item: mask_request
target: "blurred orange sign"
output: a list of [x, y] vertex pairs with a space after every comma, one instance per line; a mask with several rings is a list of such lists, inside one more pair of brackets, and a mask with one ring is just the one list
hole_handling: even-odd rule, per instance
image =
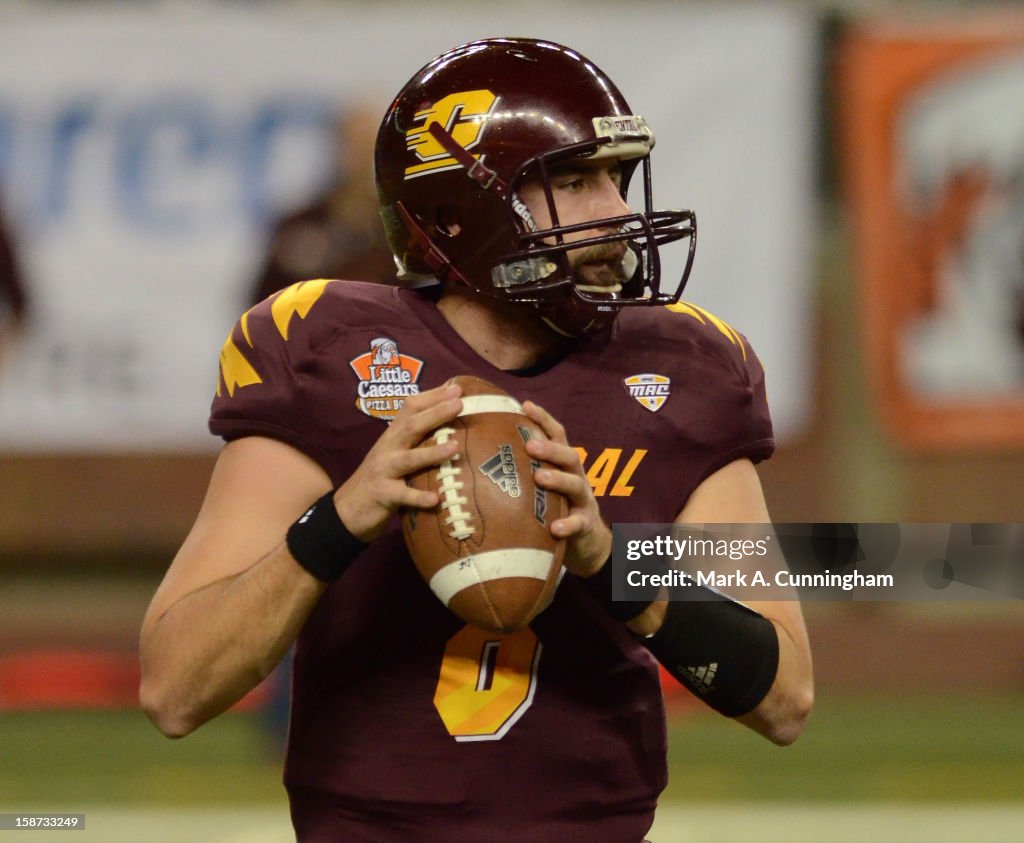
[[888, 431], [905, 444], [929, 449], [1024, 447], [1024, 13], [995, 16], [964, 16], [944, 22], [878, 23], [852, 28], [840, 45], [837, 86], [841, 171], [853, 228], [865, 349], [871, 387]]

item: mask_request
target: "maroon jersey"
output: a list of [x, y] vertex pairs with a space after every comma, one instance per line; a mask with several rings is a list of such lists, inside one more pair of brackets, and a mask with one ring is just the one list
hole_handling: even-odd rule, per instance
[[[666, 735], [657, 664], [621, 623], [612, 620], [570, 574], [563, 577], [551, 606], [523, 630], [501, 637], [464, 624], [435, 598], [406, 553], [398, 517], [325, 594], [300, 634], [295, 650], [291, 725], [285, 775], [299, 841], [440, 841], [460, 843], [519, 840], [535, 843], [638, 843], [649, 828], [666, 776]], [[546, 369], [515, 373], [495, 369], [461, 340], [426, 296], [397, 288], [343, 281], [310, 281], [289, 288], [245, 314], [225, 345], [210, 429], [229, 439], [252, 434], [279, 438], [313, 457], [339, 486], [353, 471], [407, 397], [459, 374], [482, 376], [521, 400], [534, 399], [564, 424], [581, 457], [606, 522], [672, 522], [701, 480], [736, 458], [764, 459], [774, 449], [760, 364], [745, 340], [722, 321], [691, 305], [624, 310], [610, 337], [584, 344]]]

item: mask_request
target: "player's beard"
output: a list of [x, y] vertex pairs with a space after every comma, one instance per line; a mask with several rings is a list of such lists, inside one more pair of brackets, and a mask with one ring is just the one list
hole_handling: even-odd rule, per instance
[[623, 242], [612, 242], [596, 244], [582, 249], [576, 254], [572, 254], [573, 278], [577, 288], [586, 292], [614, 297], [621, 291], [623, 282], [629, 278], [623, 259], [628, 250]]

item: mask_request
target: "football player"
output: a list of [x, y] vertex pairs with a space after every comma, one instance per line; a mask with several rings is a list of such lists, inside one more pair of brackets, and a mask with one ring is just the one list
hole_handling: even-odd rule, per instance
[[[154, 598], [142, 628], [142, 704], [163, 733], [181, 737], [229, 707], [271, 671], [294, 641], [293, 696], [285, 779], [298, 841], [486, 841], [639, 843], [649, 829], [666, 779], [666, 729], [659, 680], [659, 660], [714, 709], [782, 745], [799, 736], [812, 703], [810, 651], [799, 605], [791, 601], [740, 604], [713, 593], [706, 601], [615, 601], [611, 594], [611, 522], [769, 522], [755, 466], [774, 450], [762, 369], [745, 338], [706, 311], [677, 302], [694, 254], [695, 219], [690, 211], [654, 211], [649, 158], [655, 135], [603, 72], [577, 52], [551, 42], [491, 38], [451, 50], [421, 69], [396, 96], [380, 125], [375, 154], [381, 212], [398, 269], [395, 286], [315, 279], [290, 287], [244, 314], [225, 343], [209, 428], [226, 439], [195, 524]], [[405, 476], [451, 457], [455, 442], [419, 446], [426, 434], [456, 417], [463, 405], [450, 377], [475, 374], [516, 395], [550, 439], [529, 442], [530, 455], [552, 466], [537, 471], [538, 484], [569, 497], [569, 514], [549, 524], [554, 535], [567, 540], [566, 571], [550, 606], [527, 627], [503, 637], [464, 624], [435, 598], [410, 561], [400, 532], [399, 508], [434, 508], [438, 495], [407, 486]], [[675, 241], [689, 252], [682, 278], [663, 284], [658, 250]], [[631, 178], [643, 178], [645, 209], [632, 211], [624, 199]]]

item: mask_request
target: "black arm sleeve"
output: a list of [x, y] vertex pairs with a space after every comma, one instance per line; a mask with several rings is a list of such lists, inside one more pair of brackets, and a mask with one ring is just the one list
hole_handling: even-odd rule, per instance
[[726, 716], [733, 717], [747, 713], [757, 706], [770, 690], [778, 668], [779, 646], [774, 624], [760, 614], [716, 591], [691, 584], [685, 588], [685, 599], [680, 599], [680, 588], [673, 593], [661, 629], [643, 642], [669, 673], [713, 708]]

